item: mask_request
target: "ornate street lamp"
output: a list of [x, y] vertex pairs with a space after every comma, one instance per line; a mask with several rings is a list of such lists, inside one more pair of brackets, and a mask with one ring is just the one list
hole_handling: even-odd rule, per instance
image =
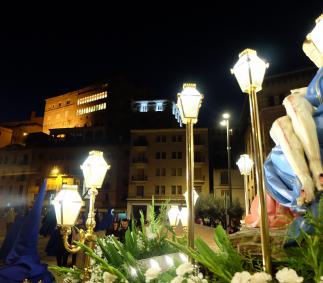
[[262, 246], [262, 252], [263, 264], [266, 272], [270, 273], [271, 271], [269, 233], [267, 218], [267, 213], [265, 199], [265, 194], [263, 166], [263, 154], [259, 118], [257, 96], [257, 92], [261, 90], [266, 69], [269, 65], [257, 56], [257, 52], [255, 50], [247, 49], [239, 54], [239, 59], [231, 71], [235, 75], [240, 87], [242, 91], [249, 94], [249, 100], [252, 131], [252, 140], [253, 144], [257, 191], [259, 197], [260, 215], [261, 242]]
[[[228, 173], [228, 177], [229, 197], [229, 208], [233, 207], [232, 206], [232, 190], [231, 171], [231, 154], [230, 135], [230, 130], [231, 132], [230, 125], [230, 114], [228, 113], [224, 113], [222, 116], [224, 120], [223, 119], [220, 123], [221, 126], [226, 127], [227, 143], [227, 157]], [[226, 206], [226, 223], [227, 229], [230, 224], [230, 217], [227, 211], [227, 200], [225, 204]]]
[[250, 175], [252, 168], [254, 163], [253, 162], [250, 158], [248, 154], [242, 154], [244, 155], [240, 155], [240, 159], [236, 163], [238, 167], [241, 174], [242, 175], [244, 176], [244, 182], [245, 202], [245, 214], [246, 216], [249, 215], [249, 198], [248, 183], [247, 176]]
[[193, 131], [193, 126], [197, 121], [198, 116], [200, 107], [203, 99], [203, 95], [196, 89], [196, 84], [184, 84], [182, 92], [177, 95], [177, 106], [179, 110], [181, 117], [182, 122], [186, 125], [186, 184], [188, 196], [187, 198], [188, 220], [188, 246], [194, 249], [194, 215], [193, 196], [194, 174], [194, 154]]
[[[88, 157], [81, 166], [83, 172], [85, 185], [89, 189], [88, 193], [90, 198], [88, 217], [86, 223], [87, 230], [83, 232], [83, 228], [79, 230], [80, 238], [79, 242], [84, 243], [91, 248], [93, 248], [95, 236], [93, 232], [96, 224], [95, 221], [94, 205], [96, 196], [98, 193], [97, 189], [102, 187], [102, 184], [107, 171], [110, 167], [103, 158], [103, 152], [97, 151], [91, 151]], [[64, 186], [54, 200], [54, 204], [58, 225], [61, 226], [61, 231], [63, 238], [65, 249], [71, 253], [77, 253], [81, 247], [68, 243], [68, 237], [71, 233], [71, 228], [75, 223], [82, 205], [81, 198], [77, 191], [77, 186]], [[90, 257], [86, 255], [84, 263], [84, 272], [83, 281], [85, 282], [90, 279]]]

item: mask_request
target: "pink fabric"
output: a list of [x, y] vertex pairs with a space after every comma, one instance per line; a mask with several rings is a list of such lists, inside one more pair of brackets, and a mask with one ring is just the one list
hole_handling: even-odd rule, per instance
[[[289, 224], [290, 224], [294, 217], [291, 211], [287, 208], [282, 206], [278, 203], [268, 194], [266, 194], [267, 217], [270, 228], [279, 228], [284, 227]], [[259, 199], [257, 195], [252, 202], [251, 206], [250, 213], [245, 219], [246, 225], [250, 227], [259, 227], [260, 223], [259, 212], [258, 214], [259, 208]]]

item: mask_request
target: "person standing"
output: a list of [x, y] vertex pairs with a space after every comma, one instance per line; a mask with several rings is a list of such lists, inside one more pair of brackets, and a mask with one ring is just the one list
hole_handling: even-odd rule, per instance
[[125, 235], [127, 230], [128, 230], [129, 225], [128, 218], [127, 220], [126, 218], [121, 220], [121, 227], [119, 231], [119, 241], [123, 243], [125, 242]]
[[112, 236], [112, 235], [117, 238], [119, 238], [119, 224], [116, 220], [115, 222], [113, 222], [112, 226], [108, 227], [108, 229], [106, 231], [105, 235], [108, 236]]

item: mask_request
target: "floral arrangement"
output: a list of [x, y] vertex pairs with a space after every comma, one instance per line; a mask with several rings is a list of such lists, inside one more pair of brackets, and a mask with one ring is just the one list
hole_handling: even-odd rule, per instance
[[[133, 223], [132, 231], [126, 231], [125, 243], [121, 243], [114, 237], [97, 238], [94, 250], [80, 243], [76, 243], [91, 257], [91, 277], [88, 282], [96, 283], [127, 282], [139, 283], [143, 282], [160, 283], [170, 282], [175, 283], [204, 283], [209, 282], [232, 283], [267, 283], [271, 282], [288, 283], [297, 283], [306, 282], [323, 283], [323, 197], [321, 197], [318, 207], [318, 212], [316, 216], [308, 213], [305, 219], [307, 224], [313, 228], [310, 233], [302, 232], [298, 238], [294, 238], [295, 245], [284, 250], [285, 254], [281, 259], [273, 261], [274, 276], [262, 272], [261, 259], [243, 255], [234, 249], [224, 229], [220, 226], [215, 227], [214, 240], [219, 250], [213, 250], [201, 239], [195, 239], [195, 249], [188, 248], [185, 243], [177, 241], [175, 236], [171, 239], [167, 236], [169, 232], [175, 234], [167, 222], [167, 205], [163, 206], [158, 217], [154, 213], [154, 202], [152, 205], [149, 225], [145, 226], [143, 214], [141, 217], [141, 229], [137, 229]], [[82, 270], [75, 268], [50, 267], [50, 269], [61, 282], [68, 283], [77, 283], [83, 280]], [[193, 259], [195, 264], [173, 258], [167, 255], [179, 251]], [[162, 255], [169, 261], [166, 267], [157, 262], [156, 256]], [[142, 262], [149, 261], [148, 265]]]

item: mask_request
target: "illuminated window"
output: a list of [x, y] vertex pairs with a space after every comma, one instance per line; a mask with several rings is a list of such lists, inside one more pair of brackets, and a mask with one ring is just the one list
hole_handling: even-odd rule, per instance
[[155, 111], [163, 111], [164, 110], [163, 107], [163, 103], [161, 102], [156, 102], [156, 106]]
[[140, 104], [140, 112], [148, 112], [148, 103], [146, 102], [144, 102]]

